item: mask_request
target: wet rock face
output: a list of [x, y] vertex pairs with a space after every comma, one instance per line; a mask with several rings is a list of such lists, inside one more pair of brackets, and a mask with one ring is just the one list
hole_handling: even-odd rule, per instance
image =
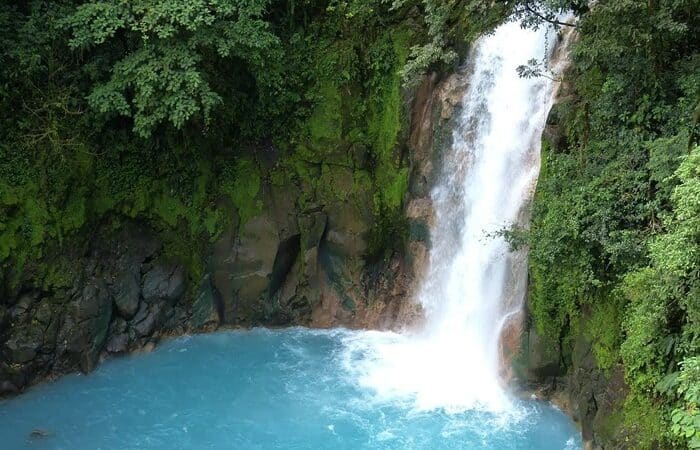
[[35, 380], [78, 370], [85, 372], [93, 370], [102, 357], [110, 353], [124, 353], [138, 348], [162, 334], [174, 329], [185, 320], [185, 314], [178, 304], [183, 300], [187, 285], [184, 268], [161, 257], [159, 243], [148, 233], [137, 226], [128, 226], [117, 235], [97, 237], [95, 246], [87, 255], [77, 256], [76, 266], [79, 270], [71, 286], [54, 292], [45, 292], [35, 288], [21, 289], [19, 294], [0, 308], [0, 395], [19, 391]]
[[11, 302], [11, 306], [7, 310], [7, 316], [6, 323], [0, 336], [0, 394], [18, 392], [31, 378], [33, 370], [47, 362], [56, 345], [56, 338], [59, 322], [58, 318], [54, 315], [47, 299], [36, 290], [23, 293]]
[[374, 192], [354, 191], [353, 162], [358, 155], [339, 152], [332, 157], [344, 162], [327, 171], [334, 195], [311, 205], [299, 203], [303, 186], [288, 185], [278, 186], [264, 181], [260, 191], [261, 212], [243, 223], [234, 220], [234, 225], [214, 244], [207, 277], [196, 297], [193, 312], [197, 326], [207, 328], [219, 323], [234, 325], [280, 325], [299, 324], [320, 327], [341, 326], [375, 328], [391, 328], [419, 320], [421, 314], [412, 297], [427, 264], [430, 244], [430, 229], [434, 220], [430, 191], [434, 183], [434, 171], [441, 149], [451, 144], [451, 123], [457, 115], [467, 81], [461, 73], [444, 79], [433, 73], [407, 102], [412, 111], [406, 145], [410, 165], [409, 192], [404, 202], [410, 235], [402, 251], [372, 259], [368, 254], [369, 238], [374, 226]]
[[276, 254], [281, 241], [280, 232], [274, 219], [270, 214], [263, 214], [247, 221], [238, 232], [230, 231], [216, 244], [212, 262], [213, 283], [221, 294], [224, 307], [224, 322], [231, 324], [244, 324], [251, 318], [257, 319], [263, 316], [261, 307], [269, 286]]
[[[593, 352], [593, 343], [582, 332], [575, 336], [572, 348], [563, 348], [562, 342], [554, 342], [538, 335], [535, 329], [531, 328], [525, 330], [521, 344], [520, 381], [531, 391], [537, 392], [542, 398], [554, 401], [578, 423], [587, 449], [621, 449], [628, 448], [634, 440], [622, 435], [619, 412], [622, 411], [628, 389], [624, 381], [624, 369], [620, 364], [605, 371], [598, 367]], [[559, 119], [559, 107], [556, 103], [548, 115], [543, 137], [553, 147], [561, 150], [566, 147], [566, 136]], [[583, 330], [590, 315], [584, 310], [578, 327]], [[567, 95], [565, 90], [560, 96]]]
[[117, 311], [120, 316], [126, 319], [132, 318], [136, 313], [138, 309], [139, 303], [140, 286], [138, 274], [132, 270], [128, 270], [121, 274], [118, 278], [112, 285], [112, 293]]
[[619, 412], [628, 393], [628, 389], [624, 381], [624, 369], [620, 364], [607, 371], [599, 369], [594, 356], [591, 342], [585, 335], [579, 335], [576, 339], [572, 355], [572, 364], [568, 372], [566, 382], [566, 394], [570, 403], [572, 416], [580, 421], [583, 439], [588, 443], [589, 448], [600, 449], [621, 449], [628, 448], [634, 440], [625, 439], [617, 428], [619, 424]]
[[69, 304], [67, 314], [69, 318], [59, 332], [58, 339], [65, 351], [65, 355], [72, 361], [77, 361], [82, 371], [88, 372], [94, 369], [105, 341], [112, 314], [112, 299], [104, 282], [100, 279], [91, 279], [73, 299]]
[[190, 323], [193, 329], [199, 331], [211, 331], [216, 329], [221, 324], [223, 317], [223, 305], [220, 294], [213, 285], [210, 275], [206, 275], [201, 282], [196, 296], [193, 302]]
[[[333, 161], [320, 161], [318, 176], [325, 177], [316, 188], [304, 181], [275, 184], [264, 176], [258, 196], [260, 212], [242, 221], [233, 216], [232, 224], [201, 256], [205, 270], [201, 279], [193, 280], [183, 265], [166, 258], [156, 235], [138, 224], [125, 224], [119, 231], [99, 230], [71, 257], [75, 262], [69, 285], [49, 292], [28, 282], [0, 301], [0, 395], [18, 391], [36, 380], [78, 370], [89, 371], [104, 357], [150, 347], [163, 335], [213, 330], [222, 325], [244, 326], [265, 325], [306, 325], [318, 327], [393, 328], [420, 321], [421, 311], [411, 300], [428, 260], [430, 241], [429, 231], [434, 219], [430, 197], [436, 163], [441, 147], [449, 144], [449, 122], [459, 108], [461, 80], [431, 75], [405, 104], [411, 108], [409, 131], [400, 150], [402, 159], [410, 165], [409, 188], [403, 203], [409, 227], [409, 235], [402, 249], [386, 255], [369, 255], [369, 238], [376, 224], [375, 193], [368, 188], [358, 188], [356, 167], [367, 168], [367, 148], [329, 149], [328, 157]], [[309, 200], [310, 188], [316, 191]]]
[[164, 300], [169, 303], [172, 303], [180, 298], [186, 289], [184, 268], [180, 265], [173, 263], [162, 264], [154, 264], [144, 275], [142, 281], [142, 294], [143, 298], [147, 303], [151, 304], [160, 300]]
[[196, 322], [201, 324], [219, 321], [233, 325], [249, 325], [264, 324], [273, 325], [308, 324], [311, 309], [318, 300], [319, 273], [318, 260], [318, 249], [327, 226], [327, 216], [321, 207], [300, 212], [296, 202], [299, 193], [292, 189], [280, 190], [267, 186], [261, 214], [231, 228], [214, 244], [207, 284], [200, 290], [196, 305]]

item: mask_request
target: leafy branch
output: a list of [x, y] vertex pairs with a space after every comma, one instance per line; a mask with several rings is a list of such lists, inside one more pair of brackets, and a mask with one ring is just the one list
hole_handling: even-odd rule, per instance
[[547, 66], [545, 59], [539, 60], [532, 58], [524, 65], [521, 65], [516, 68], [519, 78], [529, 79], [543, 77], [556, 82], [562, 81], [560, 77], [555, 75]]

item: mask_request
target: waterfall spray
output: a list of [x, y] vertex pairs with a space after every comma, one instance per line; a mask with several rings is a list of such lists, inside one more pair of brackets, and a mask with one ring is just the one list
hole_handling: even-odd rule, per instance
[[438, 181], [431, 194], [436, 218], [432, 229], [429, 267], [418, 297], [425, 312], [425, 328], [415, 335], [389, 335], [377, 332], [369, 342], [354, 343], [354, 349], [362, 354], [362, 359], [352, 359], [361, 383], [386, 399], [403, 398], [414, 403], [418, 410], [442, 408], [448, 411], [479, 409], [497, 412], [509, 410], [511, 403], [499, 375], [501, 333], [512, 317], [519, 316], [525, 295], [527, 267], [525, 250], [513, 251], [498, 231], [508, 227], [527, 225], [527, 209], [532, 197], [539, 169], [540, 139], [554, 96], [556, 82], [548, 77], [519, 78], [516, 67], [531, 59], [540, 59], [548, 53], [547, 44], [555, 31], [544, 27], [536, 31], [521, 28], [518, 23], [512, 22], [501, 26], [475, 43], [469, 59], [469, 86], [464, 95], [461, 114], [453, 134], [453, 144], [443, 156]]

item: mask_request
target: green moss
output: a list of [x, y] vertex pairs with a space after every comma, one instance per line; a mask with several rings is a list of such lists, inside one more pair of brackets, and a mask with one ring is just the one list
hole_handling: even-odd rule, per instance
[[383, 206], [391, 210], [401, 209], [401, 207], [408, 188], [409, 173], [408, 168], [404, 167], [396, 170], [392, 173], [388, 173], [383, 183], [379, 192], [379, 197]]
[[[530, 281], [528, 285], [528, 308], [533, 318], [535, 327], [539, 335], [556, 342], [561, 333], [568, 315], [568, 311], [560, 307], [560, 303], [549, 301], [555, 294], [548, 283], [549, 279], [547, 274], [548, 268], [537, 259], [537, 254], [533, 253], [528, 261], [529, 265]], [[543, 185], [548, 173], [548, 156], [552, 148], [547, 141], [543, 139], [542, 143], [539, 182], [535, 193], [534, 204], [541, 205], [546, 203], [546, 194], [543, 189]], [[537, 226], [537, 215], [533, 226]]]
[[607, 297], [605, 300], [601, 299], [593, 306], [590, 317], [584, 325], [584, 334], [592, 343], [593, 351], [598, 367], [608, 372], [620, 359], [619, 350], [622, 339], [622, 323], [625, 301], [623, 297], [619, 295]]
[[54, 290], [58, 288], [66, 288], [71, 286], [76, 276], [73, 265], [69, 259], [65, 257], [58, 257], [54, 260], [40, 263], [38, 272], [42, 275], [41, 283], [43, 288], [49, 290]]
[[398, 144], [407, 127], [402, 92], [402, 82], [399, 72], [404, 67], [409, 51], [410, 31], [403, 29], [396, 29], [377, 40], [370, 53], [373, 60], [371, 64], [374, 70], [370, 85], [368, 132], [371, 151], [374, 160], [373, 175], [373, 207], [375, 215], [375, 223], [370, 238], [369, 253], [378, 256], [403, 246], [408, 233], [408, 223], [401, 211], [408, 187], [409, 171], [401, 158], [402, 150]]
[[404, 122], [402, 104], [400, 70], [405, 64], [408, 53], [408, 44], [411, 35], [405, 30], [399, 30], [378, 41], [374, 49], [375, 58], [381, 59], [386, 66], [378, 66], [371, 84], [372, 88], [370, 96], [370, 119], [368, 123], [368, 130], [375, 162], [375, 174], [378, 196], [375, 203], [377, 208], [393, 210], [400, 207], [408, 186], [408, 170], [401, 167], [397, 144]]
[[203, 257], [207, 241], [202, 239], [187, 238], [183, 238], [182, 234], [177, 232], [177, 228], [159, 234], [163, 244], [163, 252], [165, 257], [178, 262], [183, 265], [190, 280], [189, 287], [191, 290], [202, 279], [205, 269], [205, 261]]
[[18, 248], [20, 236], [18, 232], [22, 221], [17, 217], [11, 217], [5, 212], [5, 216], [0, 225], [0, 261], [7, 259], [14, 249]]
[[[604, 412], [606, 413], [599, 416], [602, 420], [598, 425], [598, 432], [601, 437], [601, 442], [617, 442], [619, 439], [619, 435], [620, 431], [624, 425], [625, 418], [622, 404], [614, 404], [611, 409]], [[620, 403], [624, 403], [623, 399]]]
[[664, 419], [664, 414], [662, 409], [648, 398], [636, 395], [629, 395], [624, 404], [623, 413], [624, 416], [623, 421], [626, 439], [634, 448], [643, 449], [658, 448], [659, 442], [663, 440], [668, 431], [668, 424]]
[[402, 127], [401, 79], [398, 73], [405, 64], [409, 49], [410, 35], [408, 31], [399, 30], [383, 37], [375, 43], [372, 54], [374, 58], [381, 61], [374, 61], [375, 73], [370, 83], [372, 88], [370, 92], [370, 119], [368, 123], [368, 132], [377, 160], [384, 162], [392, 160], [398, 137]]
[[31, 182], [21, 186], [11, 186], [7, 184], [0, 184], [0, 267], [10, 268], [12, 273], [11, 284], [18, 283], [27, 261], [41, 257], [44, 251], [44, 247], [47, 242], [52, 242], [54, 237], [60, 237], [61, 220], [57, 223], [53, 220], [46, 204], [39, 193], [36, 185]]
[[216, 240], [220, 235], [223, 230], [221, 226], [222, 224], [226, 223], [225, 214], [221, 209], [210, 208], [206, 208], [203, 213], [202, 223], [206, 231], [209, 235], [212, 242]]
[[318, 153], [325, 154], [324, 150], [333, 148], [341, 140], [343, 118], [341, 113], [342, 101], [340, 93], [338, 88], [333, 81], [328, 79], [319, 81], [317, 88], [319, 99], [308, 122], [309, 135], [311, 144]]
[[69, 198], [64, 210], [60, 212], [61, 222], [60, 232], [62, 237], [63, 235], [72, 233], [80, 229], [87, 222], [86, 198], [81, 195], [74, 195]]
[[221, 192], [228, 196], [237, 210], [241, 223], [245, 223], [247, 220], [260, 214], [262, 210], [262, 201], [259, 196], [261, 189], [261, 177], [257, 167], [250, 159], [238, 159], [234, 165], [226, 167], [223, 173], [220, 188]]
[[159, 195], [155, 196], [152, 206], [154, 214], [169, 228], [175, 228], [178, 224], [179, 220], [186, 217], [187, 213], [185, 205], [178, 199], [161, 190]]
[[[27, 128], [11, 138], [24, 145], [21, 152], [0, 146], [0, 179], [9, 186], [0, 185], [0, 261], [4, 268], [20, 273], [25, 262], [37, 263], [85, 231], [132, 220], [154, 229], [165, 243], [166, 253], [188, 265], [194, 275], [200, 272], [204, 243], [215, 239], [236, 214], [242, 223], [261, 213], [264, 181], [279, 187], [292, 186], [300, 192], [297, 203], [299, 210], [342, 202], [374, 216], [373, 240], [377, 249], [396, 248], [406, 228], [401, 212], [410, 174], [398, 143], [403, 139], [407, 121], [399, 73], [423, 26], [413, 18], [388, 12], [388, 4], [358, 16], [330, 11], [323, 12], [292, 37], [287, 48], [300, 54], [283, 58], [282, 63], [296, 64], [286, 80], [274, 78], [274, 90], [254, 92], [255, 80], [238, 76], [246, 88], [239, 91], [251, 97], [229, 96], [229, 79], [215, 88], [227, 99], [216, 129], [184, 128], [180, 131], [159, 128], [150, 139], [137, 139], [129, 132], [130, 126], [100, 120], [89, 114], [65, 117], [52, 132], [67, 132], [63, 138], [35, 148], [22, 141], [25, 132], [39, 133], [44, 124], [30, 120]], [[276, 140], [279, 160], [258, 162], [257, 143], [270, 137]], [[50, 263], [42, 270], [53, 285], [63, 283]], [[65, 110], [79, 109], [81, 95], [72, 102], [60, 97]], [[260, 111], [278, 114], [263, 121], [251, 116]], [[227, 211], [224, 199], [229, 199], [237, 214]], [[249, 112], [252, 120], [239, 120]], [[256, 130], [252, 123], [268, 125]], [[280, 122], [272, 133], [270, 123]]]

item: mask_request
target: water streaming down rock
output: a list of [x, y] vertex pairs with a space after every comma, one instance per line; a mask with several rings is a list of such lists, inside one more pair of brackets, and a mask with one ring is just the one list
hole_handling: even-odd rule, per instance
[[362, 357], [349, 358], [363, 385], [376, 391], [379, 398], [403, 398], [414, 403], [418, 410], [442, 408], [452, 412], [478, 408], [494, 411], [509, 411], [511, 403], [499, 375], [501, 360], [500, 335], [510, 321], [520, 315], [525, 294], [527, 272], [525, 251], [511, 252], [507, 243], [497, 232], [513, 225], [527, 226], [527, 207], [532, 197], [539, 169], [540, 138], [554, 97], [556, 83], [548, 77], [525, 79], [519, 77], [515, 68], [531, 59], [541, 60], [555, 45], [556, 35], [552, 29], [526, 30], [512, 22], [500, 26], [493, 34], [483, 37], [474, 45], [469, 60], [469, 86], [464, 95], [462, 112], [453, 135], [453, 146], [443, 155], [439, 184], [431, 191], [436, 218], [431, 233], [430, 265], [418, 298], [426, 314], [425, 329], [411, 336], [375, 334], [371, 341], [354, 342], [352, 346]]

